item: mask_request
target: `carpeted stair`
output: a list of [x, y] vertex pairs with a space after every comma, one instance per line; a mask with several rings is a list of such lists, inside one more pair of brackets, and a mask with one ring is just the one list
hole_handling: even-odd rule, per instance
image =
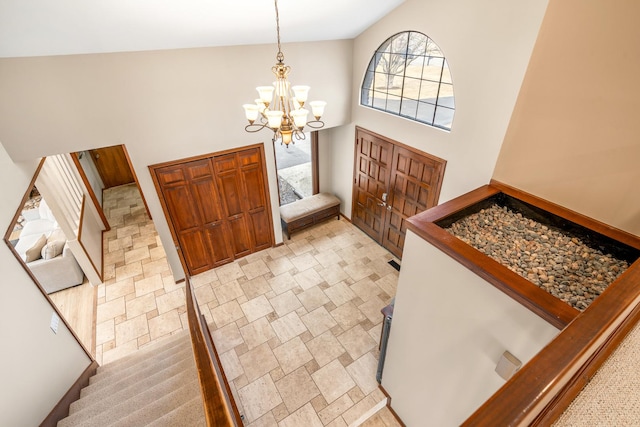
[[86, 387], [82, 390], [80, 399], [72, 403], [69, 410], [69, 416], [58, 423], [58, 427], [92, 426], [120, 426], [124, 427], [145, 426], [202, 426], [206, 425], [195, 364], [188, 330], [173, 337], [138, 351], [131, 355], [99, 368]]

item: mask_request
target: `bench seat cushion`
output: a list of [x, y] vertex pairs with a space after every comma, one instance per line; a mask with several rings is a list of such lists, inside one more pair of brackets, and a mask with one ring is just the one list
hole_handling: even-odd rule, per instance
[[280, 215], [282, 220], [286, 223], [290, 223], [296, 220], [313, 214], [320, 211], [340, 204], [340, 200], [334, 195], [327, 193], [320, 193], [315, 195], [301, 199], [297, 201], [280, 207]]

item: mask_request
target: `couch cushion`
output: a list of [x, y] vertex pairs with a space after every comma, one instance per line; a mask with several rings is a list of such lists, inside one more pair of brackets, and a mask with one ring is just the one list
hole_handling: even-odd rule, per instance
[[21, 236], [15, 246], [16, 251], [20, 256], [24, 261], [26, 257], [26, 251], [34, 246], [34, 244], [41, 238], [42, 234], [38, 235], [34, 234], [34, 235]]
[[32, 246], [25, 251], [24, 261], [28, 263], [36, 260], [41, 257], [42, 248], [47, 244], [47, 237], [43, 234]]
[[47, 243], [50, 243], [54, 241], [58, 241], [60, 240], [67, 241], [66, 237], [64, 233], [61, 228], [57, 228], [51, 232], [48, 236], [47, 241]]
[[48, 234], [58, 226], [53, 222], [47, 219], [37, 219], [37, 220], [26, 222], [21, 232], [20, 237], [21, 238], [32, 235], [40, 236], [42, 234]]
[[65, 240], [55, 240], [53, 241], [48, 241], [42, 249], [41, 254], [42, 258], [46, 260], [54, 258], [62, 254], [63, 249], [66, 242]]

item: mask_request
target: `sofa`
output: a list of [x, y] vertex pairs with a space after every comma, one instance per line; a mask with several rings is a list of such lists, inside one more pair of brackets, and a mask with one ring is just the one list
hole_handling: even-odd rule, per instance
[[43, 288], [48, 294], [83, 283], [84, 279], [84, 274], [67, 243], [67, 239], [59, 226], [46, 202], [42, 199], [37, 209], [23, 211], [24, 224], [14, 248]]

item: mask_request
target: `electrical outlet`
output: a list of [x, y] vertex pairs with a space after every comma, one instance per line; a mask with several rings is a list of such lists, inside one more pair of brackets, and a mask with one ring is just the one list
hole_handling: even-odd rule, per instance
[[54, 312], [52, 315], [50, 324], [50, 328], [51, 328], [53, 332], [57, 334], [59, 323], [60, 319], [58, 315]]

